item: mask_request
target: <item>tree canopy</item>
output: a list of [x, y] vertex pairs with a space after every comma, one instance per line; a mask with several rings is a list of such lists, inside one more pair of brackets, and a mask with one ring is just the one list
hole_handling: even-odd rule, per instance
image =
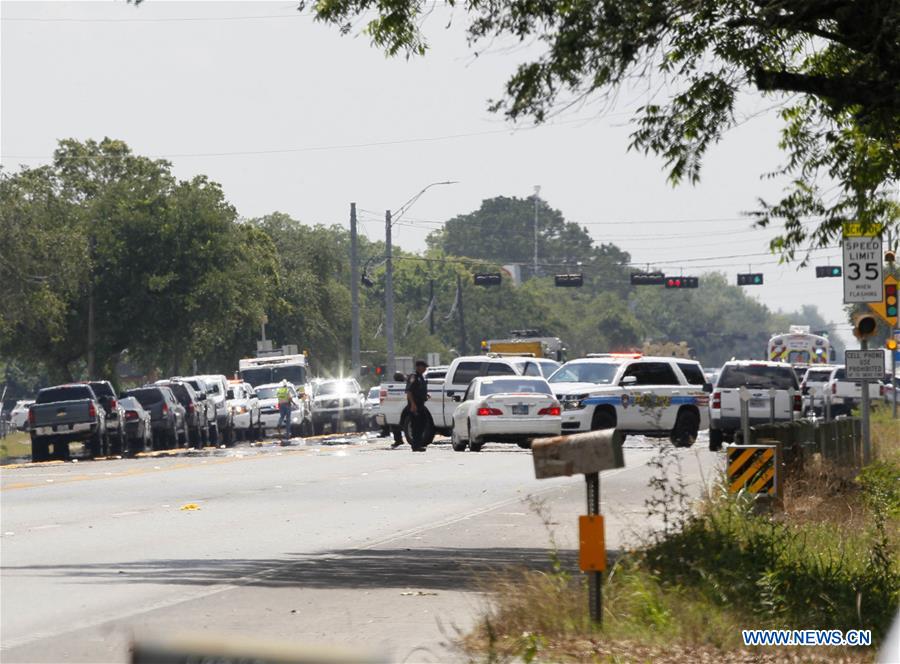
[[[788, 159], [771, 174], [785, 176], [790, 182], [780, 200], [760, 202], [754, 213], [759, 225], [785, 224], [771, 247], [788, 259], [804, 249], [831, 244], [845, 220], [858, 220], [869, 226], [897, 226], [899, 213], [884, 185], [900, 178], [900, 2], [888, 0], [532, 0], [448, 0], [448, 6], [464, 11], [470, 43], [476, 51], [498, 39], [540, 44], [540, 55], [521, 64], [505, 85], [504, 94], [489, 106], [510, 119], [543, 122], [555, 112], [597, 95], [612, 95], [638, 78], [650, 81], [648, 99], [637, 113], [630, 148], [662, 156], [672, 183], [698, 180], [706, 151], [742, 119], [736, 114], [739, 97], [745, 90], [760, 93], [780, 106], [784, 125], [781, 144]], [[361, 23], [374, 44], [390, 54], [422, 55], [428, 47], [422, 28], [433, 3], [429, 0], [300, 0], [300, 9], [310, 6], [317, 19], [339, 26], [345, 34]]]
[[[0, 300], [0, 365], [14, 399], [43, 384], [86, 377], [88, 298], [94, 292], [96, 375], [114, 378], [121, 358], [148, 373], [178, 374], [190, 370], [195, 361], [202, 372], [233, 373], [241, 357], [253, 356], [260, 323], [266, 319], [268, 338], [308, 350], [316, 374], [347, 374], [350, 362], [350, 300], [349, 231], [341, 226], [310, 225], [278, 211], [255, 219], [241, 219], [219, 186], [202, 175], [180, 181], [171, 174], [169, 164], [135, 155], [120, 140], [61, 141], [52, 165], [0, 173], [0, 272], [5, 294]], [[540, 274], [529, 274], [519, 287], [506, 278], [497, 288], [474, 285], [473, 273], [497, 270], [506, 263], [531, 264], [535, 200], [500, 196], [486, 200], [475, 210], [455, 217], [428, 238], [429, 250], [419, 254], [394, 248], [395, 330], [397, 354], [419, 356], [436, 351], [447, 361], [457, 354], [478, 353], [482, 339], [507, 337], [512, 329], [537, 328], [566, 342], [570, 356], [640, 347], [644, 341], [687, 342], [703, 363], [714, 367], [732, 356], [763, 357], [768, 337], [794, 323], [827, 329], [813, 306], [794, 313], [774, 313], [717, 274], [703, 274], [698, 291], [629, 287], [629, 255], [613, 244], [596, 244], [584, 229], [544, 201], [538, 200]], [[385, 362], [383, 243], [362, 238], [358, 250], [373, 286], [361, 289], [361, 343], [364, 365]], [[557, 288], [552, 273], [573, 268], [584, 273], [583, 288]]]

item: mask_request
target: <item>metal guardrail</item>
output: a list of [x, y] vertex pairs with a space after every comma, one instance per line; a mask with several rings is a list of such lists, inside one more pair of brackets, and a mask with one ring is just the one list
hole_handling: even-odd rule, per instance
[[863, 464], [861, 420], [856, 417], [829, 421], [817, 420], [801, 420], [786, 423], [757, 425], [750, 427], [749, 445], [753, 445], [778, 441], [788, 453], [786, 461], [791, 461], [790, 457], [800, 455], [807, 457], [815, 453], [820, 454], [822, 458], [841, 465], [859, 467]]

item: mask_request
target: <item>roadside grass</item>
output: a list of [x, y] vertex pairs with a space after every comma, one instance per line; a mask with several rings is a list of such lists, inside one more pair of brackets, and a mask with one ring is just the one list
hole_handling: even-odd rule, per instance
[[[563, 570], [551, 536], [551, 573], [521, 570], [484, 579], [488, 603], [475, 629], [461, 640], [460, 647], [472, 661], [578, 662], [630, 662], [731, 661], [738, 662], [823, 661], [873, 662], [877, 648], [746, 648], [741, 641], [741, 629], [871, 629], [876, 645], [883, 639], [900, 603], [900, 464], [892, 460], [900, 442], [892, 436], [893, 421], [880, 415], [873, 423], [873, 440], [879, 440], [878, 459], [855, 477], [841, 468], [822, 466], [810, 469], [794, 481], [801, 487], [785, 495], [785, 510], [774, 517], [759, 513], [749, 495], [729, 495], [720, 487], [687, 514], [670, 498], [679, 494], [679, 479], [651, 479], [654, 496], [646, 502], [651, 515], [669, 509], [666, 531], [650, 537], [639, 549], [623, 554], [604, 577], [604, 619], [602, 629], [592, 624], [587, 614], [587, 592], [583, 575]], [[662, 461], [657, 466], [664, 476], [668, 469]]]
[[20, 432], [18, 431], [8, 435], [0, 440], [0, 464], [4, 464], [13, 459], [20, 459], [24, 457], [30, 457], [31, 451], [30, 435], [26, 432]]
[[893, 419], [890, 405], [878, 408], [872, 411], [870, 422], [874, 458], [900, 465], [900, 419]]

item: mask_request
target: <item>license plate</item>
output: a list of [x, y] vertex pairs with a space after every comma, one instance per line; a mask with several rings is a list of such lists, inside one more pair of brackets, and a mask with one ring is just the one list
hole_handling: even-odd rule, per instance
[[513, 415], [527, 415], [530, 408], [526, 405], [512, 405], [511, 411]]
[[770, 403], [768, 399], [751, 399], [749, 402], [750, 407], [757, 408], [768, 407]]

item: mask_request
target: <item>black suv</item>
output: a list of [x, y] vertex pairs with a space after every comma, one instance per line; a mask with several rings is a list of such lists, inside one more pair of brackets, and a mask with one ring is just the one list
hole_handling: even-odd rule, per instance
[[185, 410], [185, 417], [190, 443], [199, 449], [209, 442], [210, 430], [205, 401], [206, 395], [195, 391], [189, 383], [184, 381], [171, 380], [167, 381], [159, 381], [155, 384], [162, 387], [168, 387]]
[[187, 443], [187, 428], [184, 408], [178, 401], [169, 387], [151, 385], [126, 391], [122, 396], [131, 396], [137, 399], [141, 404], [151, 415], [151, 423], [154, 445], [154, 449], [165, 449], [179, 446], [182, 442]]

